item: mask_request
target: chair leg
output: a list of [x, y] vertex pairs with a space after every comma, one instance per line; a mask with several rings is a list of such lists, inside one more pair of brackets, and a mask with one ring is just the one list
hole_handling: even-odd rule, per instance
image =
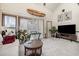
[[26, 47], [25, 50], [24, 54], [26, 57]]

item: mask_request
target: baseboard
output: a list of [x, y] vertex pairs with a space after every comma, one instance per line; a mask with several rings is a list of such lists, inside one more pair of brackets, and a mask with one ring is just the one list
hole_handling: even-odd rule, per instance
[[[73, 41], [79, 43], [79, 41], [73, 40], [68, 40], [72, 42]], [[64, 39], [67, 40], [69, 39]], [[56, 38], [57, 38], [57, 37], [56, 36]]]
[[73, 41], [78, 43], [79, 43], [79, 41]]

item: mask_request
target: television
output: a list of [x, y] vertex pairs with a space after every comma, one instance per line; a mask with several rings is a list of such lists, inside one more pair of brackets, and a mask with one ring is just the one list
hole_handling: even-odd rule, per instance
[[58, 32], [61, 33], [74, 34], [76, 33], [76, 25], [74, 24], [70, 25], [62, 25], [58, 26]]

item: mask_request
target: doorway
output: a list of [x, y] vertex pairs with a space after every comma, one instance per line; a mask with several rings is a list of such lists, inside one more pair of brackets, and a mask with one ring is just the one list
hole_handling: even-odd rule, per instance
[[46, 21], [46, 33], [48, 38], [51, 37], [51, 34], [49, 30], [50, 29], [52, 28], [52, 21]]

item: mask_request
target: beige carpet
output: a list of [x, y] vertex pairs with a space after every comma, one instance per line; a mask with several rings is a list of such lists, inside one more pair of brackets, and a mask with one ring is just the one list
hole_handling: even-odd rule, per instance
[[[43, 44], [43, 48], [42, 51], [43, 49], [42, 56], [79, 56], [79, 43], [73, 42], [72, 40], [72, 42], [68, 40], [56, 38], [49, 38], [47, 39], [42, 39]], [[20, 45], [20, 49], [19, 52], [20, 56], [24, 56], [24, 46], [22, 45]]]

